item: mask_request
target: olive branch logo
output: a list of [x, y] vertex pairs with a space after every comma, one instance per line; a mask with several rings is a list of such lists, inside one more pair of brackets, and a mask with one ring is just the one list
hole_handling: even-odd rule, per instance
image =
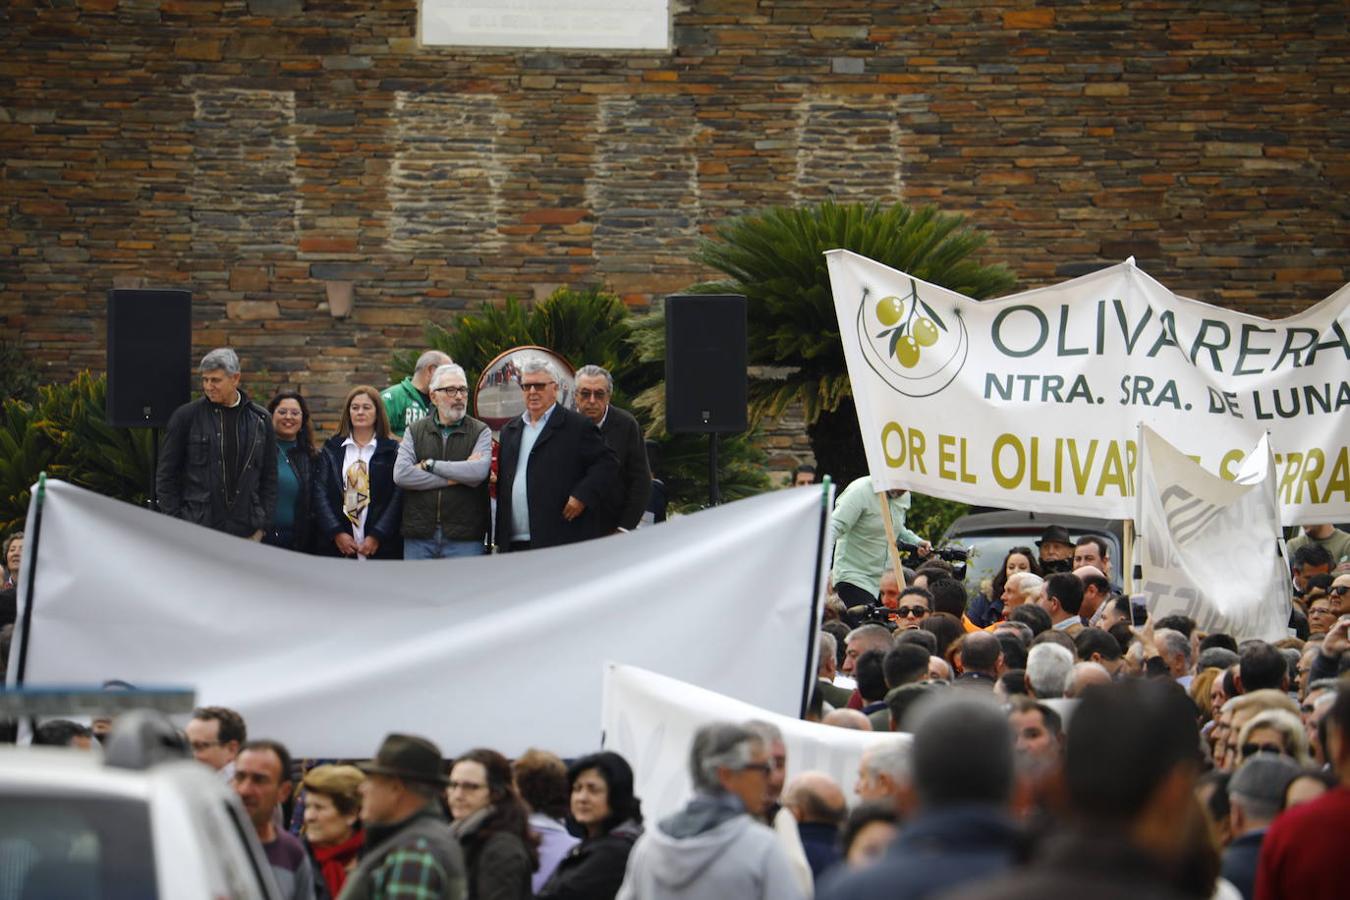
[[[889, 337], [888, 356], [894, 357], [903, 368], [912, 368], [921, 360], [923, 348], [933, 346], [939, 340], [941, 333], [950, 331], [941, 316], [918, 295], [916, 282], [911, 278], [908, 298], [891, 295], [880, 299], [875, 308], [876, 318], [885, 328], [875, 335], [878, 340]], [[866, 302], [868, 289], [864, 288], [862, 302]]]

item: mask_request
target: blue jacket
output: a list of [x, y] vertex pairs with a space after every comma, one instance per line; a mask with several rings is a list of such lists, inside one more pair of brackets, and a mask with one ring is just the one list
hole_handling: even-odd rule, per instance
[[822, 881], [816, 895], [819, 900], [917, 900], [940, 894], [966, 883], [986, 879], [1010, 869], [1018, 858], [1022, 847], [1022, 834], [1003, 812], [993, 807], [969, 805], [923, 812], [900, 832], [879, 861], [865, 869], [836, 869]]

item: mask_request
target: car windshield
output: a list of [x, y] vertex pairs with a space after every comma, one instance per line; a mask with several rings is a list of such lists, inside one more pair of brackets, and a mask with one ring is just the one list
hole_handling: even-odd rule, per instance
[[145, 802], [118, 798], [39, 794], [0, 796], [0, 898], [59, 897], [68, 900], [152, 900], [158, 896], [148, 811]]

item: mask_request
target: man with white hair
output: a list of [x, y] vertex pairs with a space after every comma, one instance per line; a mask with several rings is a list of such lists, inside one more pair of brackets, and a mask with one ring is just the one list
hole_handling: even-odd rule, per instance
[[577, 370], [575, 380], [575, 408], [597, 425], [605, 442], [617, 455], [621, 494], [615, 507], [605, 511], [609, 519], [606, 529], [611, 532], [620, 528], [630, 531], [637, 528], [648, 505], [651, 494], [652, 478], [641, 428], [632, 414], [611, 404], [614, 388], [613, 377], [609, 371], [597, 365], [587, 365]]
[[[1017, 572], [1007, 578], [1001, 599], [1002, 605], [1002, 619], [1006, 621], [1011, 612], [1017, 607], [1027, 603], [1035, 603], [1039, 596], [1044, 580], [1039, 576], [1030, 572]], [[986, 632], [996, 630], [1000, 623], [996, 622], [985, 628]]]
[[468, 389], [464, 368], [452, 363], [438, 367], [429, 382], [435, 412], [412, 423], [405, 432], [394, 467], [394, 481], [403, 491], [402, 527], [405, 559], [434, 559], [485, 554], [490, 520], [488, 477], [491, 464], [491, 430], [485, 423], [467, 415]]
[[558, 376], [551, 363], [534, 357], [522, 363], [519, 380], [526, 408], [524, 414], [505, 423], [500, 434], [495, 541], [498, 552], [510, 552], [568, 544], [601, 536], [605, 530], [604, 510], [616, 503], [619, 492], [617, 458], [590, 419], [557, 403]]
[[767, 746], [753, 732], [742, 726], [729, 723], [714, 723], [701, 727], [695, 734], [688, 764], [696, 795], [682, 810], [647, 829], [633, 846], [616, 900], [693, 900], [697, 898], [735, 898], [747, 900], [800, 900], [804, 895], [772, 830], [753, 819], [764, 812], [772, 767]]
[[1168, 629], [1158, 629], [1154, 635], [1154, 643], [1171, 676], [1180, 684], [1188, 690], [1193, 676], [1191, 668], [1192, 648], [1190, 639], [1179, 631]]
[[862, 802], [882, 802], [891, 804], [902, 818], [913, 808], [914, 800], [912, 777], [911, 742], [907, 737], [876, 744], [865, 750], [860, 761], [858, 777], [854, 790]]
[[272, 524], [277, 498], [277, 446], [270, 413], [240, 390], [241, 372], [238, 355], [230, 347], [211, 350], [200, 362], [203, 397], [180, 406], [169, 418], [155, 476], [159, 508], [168, 515], [259, 542]]
[[381, 392], [381, 398], [385, 406], [391, 431], [400, 439], [413, 423], [429, 414], [432, 408], [432, 400], [428, 393], [431, 378], [439, 367], [452, 363], [450, 356], [438, 350], [427, 350], [419, 356], [412, 374]]
[[1029, 694], [1039, 700], [1062, 698], [1067, 690], [1075, 662], [1073, 653], [1053, 641], [1032, 646], [1028, 655], [1027, 664], [1027, 683]]

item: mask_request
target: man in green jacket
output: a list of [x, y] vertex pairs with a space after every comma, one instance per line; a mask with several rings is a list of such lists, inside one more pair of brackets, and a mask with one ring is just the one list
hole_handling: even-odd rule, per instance
[[467, 891], [466, 872], [461, 848], [440, 811], [438, 796], [447, 783], [440, 748], [425, 738], [400, 734], [387, 735], [372, 763], [360, 765], [368, 779], [361, 785], [362, 805], [361, 817], [366, 833], [366, 844], [356, 870], [348, 877], [339, 900], [464, 900]]
[[440, 351], [428, 350], [419, 357], [412, 375], [384, 390], [381, 394], [387, 413], [390, 427], [395, 436], [401, 439], [408, 426], [429, 414], [432, 407], [429, 391], [430, 378], [438, 367], [453, 362], [448, 355]]

